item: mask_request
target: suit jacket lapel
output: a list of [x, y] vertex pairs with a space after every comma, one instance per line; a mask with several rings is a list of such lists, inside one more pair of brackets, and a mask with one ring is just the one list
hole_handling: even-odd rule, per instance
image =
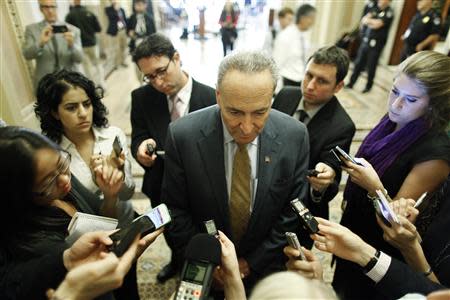
[[210, 186], [213, 187], [214, 197], [217, 201], [221, 216], [224, 216], [224, 222], [227, 229], [231, 228], [229, 221], [228, 196], [225, 174], [223, 136], [223, 131], [222, 124], [218, 107], [212, 117], [215, 121], [214, 126], [210, 126], [210, 122], [204, 122], [210, 127], [206, 127], [202, 130], [205, 138], [198, 142], [198, 145], [206, 172], [207, 177], [210, 182]]
[[281, 144], [276, 138], [278, 134], [269, 117], [263, 131], [259, 137], [259, 151], [257, 177], [258, 179], [257, 188], [252, 213], [248, 227], [247, 232], [251, 232], [255, 217], [257, 216], [259, 211], [263, 208], [264, 202], [263, 200], [267, 194], [272, 182], [272, 176], [274, 172], [274, 168], [278, 163], [278, 158], [277, 153]]
[[199, 83], [193, 79], [192, 78], [193, 81], [191, 95], [189, 105], [189, 112], [192, 112], [208, 106], [206, 102], [203, 101], [204, 97], [206, 97], [207, 96], [203, 94], [201, 90], [201, 87]]

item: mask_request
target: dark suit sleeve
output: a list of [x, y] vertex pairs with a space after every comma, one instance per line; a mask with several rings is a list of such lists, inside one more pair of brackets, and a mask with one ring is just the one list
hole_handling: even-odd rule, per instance
[[[136, 160], [139, 163], [137, 159], [137, 151], [140, 144], [145, 140], [151, 138], [152, 134], [153, 133], [149, 132], [145, 122], [145, 111], [141, 104], [143, 95], [138, 95], [137, 91], [133, 91], [132, 94], [131, 117], [132, 132], [131, 145], [131, 151], [132, 155]], [[147, 167], [140, 165], [145, 168]]]
[[167, 240], [172, 249], [177, 252], [176, 257], [182, 258], [184, 246], [188, 243], [189, 239], [198, 232], [194, 225], [188, 202], [185, 195], [188, 195], [187, 188], [186, 175], [181, 163], [182, 156], [177, 148], [176, 141], [174, 137], [171, 124], [168, 130], [165, 146], [165, 164], [161, 199], [170, 209], [172, 221], [166, 233]]
[[447, 288], [446, 287], [430, 280], [421, 274], [414, 271], [407, 265], [392, 257], [392, 261], [386, 274], [375, 286], [378, 291], [386, 296], [386, 299], [397, 299], [408, 293], [418, 293], [426, 295], [434, 291]]
[[290, 231], [294, 231], [299, 226], [299, 222], [290, 205], [290, 201], [298, 197], [303, 200], [306, 195], [308, 186], [306, 180], [306, 170], [308, 169], [309, 159], [309, 141], [308, 134], [305, 127], [303, 136], [297, 149], [303, 149], [303, 151], [299, 151], [296, 157], [293, 179], [288, 198], [284, 199], [284, 208], [278, 219], [273, 225], [269, 235], [267, 237], [252, 253], [245, 258], [253, 271], [260, 274], [272, 263], [275, 258], [280, 256], [280, 252], [286, 244], [285, 232]]
[[56, 288], [63, 279], [67, 271], [66, 270], [63, 263], [63, 256], [62, 252], [47, 255], [42, 257], [23, 262], [5, 262], [3, 256], [0, 269], [0, 299], [45, 299], [45, 292], [50, 288]]

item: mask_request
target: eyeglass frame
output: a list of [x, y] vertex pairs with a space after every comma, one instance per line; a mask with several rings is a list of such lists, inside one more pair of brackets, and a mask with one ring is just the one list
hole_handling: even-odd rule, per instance
[[42, 9], [57, 9], [57, 5], [40, 5], [38, 6]]
[[158, 71], [156, 71], [152, 74], [144, 74], [143, 79], [143, 80], [145, 83], [149, 83], [153, 82], [157, 79], [162, 79], [167, 75], [167, 71], [170, 65], [170, 64], [173, 60], [173, 56], [172, 56], [166, 66]]
[[[43, 189], [39, 192], [32, 192], [32, 193], [35, 197], [44, 198], [50, 196], [54, 189], [56, 180], [59, 176], [63, 175], [67, 175], [71, 177], [70, 167], [71, 159], [71, 154], [68, 152], [64, 150], [60, 150], [60, 156], [58, 160], [58, 167], [56, 171], [57, 174], [49, 181], [48, 182]], [[61, 159], [63, 160], [61, 165], [60, 166]], [[62, 156], [66, 156], [65, 158]]]

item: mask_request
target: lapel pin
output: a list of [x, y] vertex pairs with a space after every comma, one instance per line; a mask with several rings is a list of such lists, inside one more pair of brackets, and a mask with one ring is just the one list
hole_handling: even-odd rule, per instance
[[265, 160], [264, 160], [266, 164], [269, 164], [271, 162], [271, 158], [269, 156], [265, 156]]

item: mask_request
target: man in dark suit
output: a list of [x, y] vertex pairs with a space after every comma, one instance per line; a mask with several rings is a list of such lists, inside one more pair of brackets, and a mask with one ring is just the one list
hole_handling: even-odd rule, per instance
[[[144, 80], [147, 84], [133, 91], [132, 96], [131, 118], [132, 132], [131, 150], [134, 157], [145, 170], [142, 190], [151, 200], [152, 207], [159, 205], [164, 164], [164, 158], [147, 152], [147, 144], [163, 151], [168, 126], [170, 122], [193, 111], [215, 104], [215, 94], [214, 89], [196, 81], [188, 74], [181, 69], [181, 59], [179, 54], [174, 48], [168, 37], [155, 33], [144, 39], [134, 52], [133, 59], [144, 76]], [[158, 279], [163, 282], [174, 275], [178, 266], [173, 266], [169, 263], [158, 275]]]
[[318, 177], [308, 176], [307, 178], [311, 186], [308, 196], [310, 200], [310, 209], [314, 215], [328, 218], [328, 202], [334, 198], [337, 193], [341, 175], [341, 168], [337, 161], [329, 151], [337, 145], [348, 153], [355, 130], [355, 125], [334, 95], [343, 87], [349, 64], [349, 58], [344, 51], [335, 46], [320, 48], [309, 59], [301, 87], [285, 87], [277, 94], [272, 107], [304, 122], [308, 129], [310, 146], [310, 153], [309, 168], [319, 171]]
[[168, 241], [177, 252], [177, 259], [183, 259], [183, 250], [192, 236], [205, 230], [203, 222], [212, 219], [219, 230], [223, 231], [236, 245], [240, 271], [248, 287], [264, 275], [276, 270], [285, 269], [282, 250], [286, 243], [285, 232], [295, 230], [300, 224], [290, 205], [290, 200], [305, 196], [307, 190], [306, 175], [309, 150], [307, 130], [304, 125], [288, 116], [271, 109], [271, 100], [278, 76], [274, 62], [260, 52], [239, 52], [225, 57], [219, 68], [216, 95], [218, 105], [198, 111], [170, 124], [167, 135], [164, 178], [161, 199], [171, 210], [172, 222], [166, 230]]

